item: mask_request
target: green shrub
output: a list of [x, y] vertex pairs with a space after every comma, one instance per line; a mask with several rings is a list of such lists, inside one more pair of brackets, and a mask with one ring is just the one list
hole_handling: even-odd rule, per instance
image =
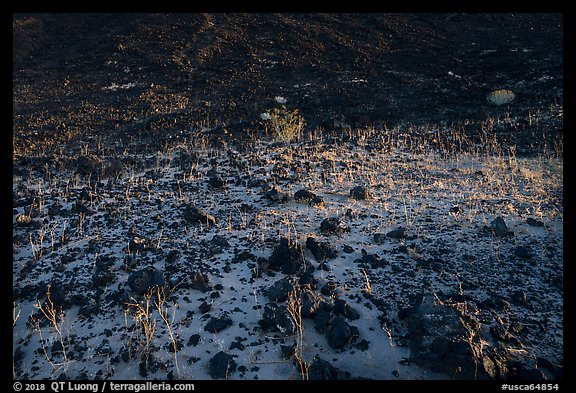
[[266, 111], [264, 119], [265, 119], [266, 131], [267, 133], [271, 133], [274, 139], [281, 142], [290, 142], [299, 139], [302, 135], [305, 125], [305, 119], [299, 114], [297, 109], [289, 111], [284, 104], [280, 108], [276, 108]]

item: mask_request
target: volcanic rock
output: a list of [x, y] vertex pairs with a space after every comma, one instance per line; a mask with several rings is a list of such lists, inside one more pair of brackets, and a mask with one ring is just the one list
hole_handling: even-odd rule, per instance
[[321, 242], [317, 240], [313, 237], [308, 237], [306, 241], [306, 245], [318, 262], [323, 262], [327, 259], [334, 259], [337, 255], [337, 251], [327, 242]]
[[265, 291], [268, 298], [272, 301], [277, 302], [281, 302], [286, 300], [288, 296], [288, 293], [292, 291], [294, 287], [288, 276], [284, 278], [277, 281]]
[[297, 201], [304, 201], [309, 203], [311, 201], [316, 197], [316, 194], [315, 194], [310, 191], [305, 189], [302, 189], [294, 193], [294, 199]]
[[359, 313], [348, 304], [345, 300], [341, 299], [335, 299], [334, 302], [333, 308], [334, 312], [338, 313], [351, 320], [355, 320], [360, 318], [360, 317]]
[[320, 231], [325, 234], [337, 234], [341, 233], [350, 232], [350, 228], [346, 226], [344, 222], [340, 219], [336, 217], [331, 217], [324, 219], [321, 223], [320, 227]]
[[497, 237], [506, 237], [514, 234], [513, 233], [513, 232], [509, 230], [507, 226], [502, 217], [497, 217], [497, 218], [490, 222], [490, 231], [491, 229], [493, 235]]
[[222, 316], [218, 318], [214, 317], [211, 317], [207, 324], [205, 325], [204, 330], [209, 332], [212, 333], [216, 333], [232, 325], [233, 323], [232, 319], [225, 315]]
[[322, 308], [329, 310], [332, 308], [332, 305], [324, 299], [322, 295], [314, 291], [308, 286], [304, 286], [300, 293], [300, 300], [302, 308], [301, 313], [303, 318], [315, 317], [318, 311]]
[[357, 328], [353, 326], [348, 325], [344, 319], [338, 316], [334, 316], [330, 321], [328, 327], [326, 331], [326, 338], [329, 345], [334, 349], [342, 349], [354, 339], [354, 338], [359, 337], [359, 332]]
[[542, 221], [534, 219], [530, 217], [529, 216], [526, 220], [526, 223], [531, 226], [538, 227], [544, 227], [544, 223]]
[[461, 317], [456, 309], [436, 301], [433, 295], [425, 295], [418, 298], [413, 307], [412, 311], [407, 317], [410, 354], [410, 361], [435, 372], [444, 373], [448, 370], [460, 370], [453, 377], [460, 379], [484, 379], [488, 376], [475, 360], [470, 344], [466, 339], [468, 331], [461, 321]]
[[187, 221], [193, 224], [202, 224], [208, 226], [212, 226], [217, 223], [217, 219], [213, 216], [203, 211], [196, 206], [190, 205], [185, 208], [183, 212], [183, 218]]
[[279, 331], [289, 336], [296, 332], [296, 325], [287, 308], [283, 305], [279, 305], [275, 303], [267, 303], [264, 308], [264, 311], [261, 318], [258, 322], [263, 331]]
[[153, 266], [149, 266], [132, 273], [129, 277], [127, 282], [130, 289], [134, 292], [139, 295], [143, 295], [153, 288], [157, 287], [162, 288], [167, 284], [161, 272], [157, 271]]
[[399, 227], [387, 233], [386, 235], [388, 238], [397, 239], [402, 239], [407, 237], [406, 230], [407, 229], [403, 227]]
[[237, 365], [232, 356], [221, 351], [215, 355], [211, 358], [208, 364], [208, 372], [211, 377], [215, 379], [223, 379], [228, 377], [232, 373], [236, 370]]
[[285, 238], [281, 238], [278, 244], [273, 251], [272, 255], [268, 259], [269, 267], [271, 270], [280, 271], [284, 274], [294, 274], [304, 269], [307, 264], [303, 254], [303, 249], [301, 245], [294, 241]]
[[283, 192], [279, 187], [275, 185], [268, 191], [264, 194], [266, 198], [275, 203], [284, 203], [288, 201], [289, 200], [289, 196], [288, 194]]
[[352, 198], [358, 200], [364, 200], [369, 199], [372, 197], [371, 192], [365, 187], [361, 186], [357, 186], [350, 190], [350, 198]]
[[102, 161], [96, 157], [86, 156], [81, 156], [77, 157], [76, 164], [77, 164], [76, 173], [80, 175], [97, 175], [102, 167]]

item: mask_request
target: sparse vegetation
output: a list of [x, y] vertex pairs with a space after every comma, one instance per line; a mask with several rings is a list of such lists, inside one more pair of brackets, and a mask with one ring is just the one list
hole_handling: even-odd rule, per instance
[[49, 322], [49, 325], [57, 335], [57, 339], [60, 345], [60, 352], [63, 357], [63, 361], [55, 363], [52, 358], [48, 353], [45, 344], [51, 340], [45, 340], [42, 333], [41, 322], [40, 320], [33, 316], [30, 317], [40, 337], [41, 346], [46, 359], [54, 370], [58, 370], [69, 363], [66, 352], [66, 345], [62, 331], [65, 318], [65, 316], [61, 309], [58, 311], [55, 306], [50, 293], [50, 286], [49, 286], [46, 293], [46, 300], [42, 305], [39, 301], [33, 306], [39, 310], [41, 316]]
[[297, 288], [296, 288], [288, 294], [287, 308], [296, 326], [296, 333], [297, 337], [296, 342], [296, 347], [294, 351], [294, 358], [298, 365], [300, 371], [301, 379], [304, 380], [309, 380], [309, 363], [304, 358], [304, 328], [302, 314], [301, 296]]
[[[130, 331], [131, 335], [135, 333], [137, 337], [135, 337], [137, 344], [141, 349], [145, 355], [147, 361], [151, 352], [152, 346], [157, 328], [157, 321], [153, 314], [153, 310], [151, 307], [153, 302], [152, 298], [154, 295], [154, 291], [149, 291], [144, 297], [143, 302], [132, 302], [126, 303], [125, 315], [130, 315], [134, 323], [133, 327]], [[131, 341], [127, 348], [132, 348]]]
[[[414, 240], [399, 239], [399, 243], [408, 260], [423, 266], [431, 257], [429, 245], [441, 223], [436, 221], [440, 211], [445, 211], [444, 221], [471, 230], [489, 225], [492, 216], [499, 214], [520, 218], [527, 214], [540, 219], [562, 219], [562, 151], [551, 151], [534, 158], [519, 157], [514, 147], [507, 148], [490, 137], [488, 128], [480, 144], [474, 143], [470, 137], [458, 130], [435, 131], [411, 129], [409, 136], [400, 129], [382, 130], [368, 129], [344, 130], [339, 138], [326, 143], [325, 135], [291, 144], [274, 144], [254, 136], [251, 151], [241, 155], [203, 143], [182, 142], [165, 148], [148, 169], [131, 166], [113, 178], [79, 176], [72, 171], [43, 170], [40, 178], [19, 181], [20, 187], [42, 201], [18, 210], [14, 247], [18, 256], [27, 240], [29, 252], [37, 267], [84, 241], [107, 245], [108, 249], [118, 249], [133, 256], [130, 269], [123, 265], [123, 271], [128, 275], [148, 249], [160, 253], [169, 247], [186, 248], [205, 238], [210, 229], [204, 225], [189, 225], [185, 236], [176, 236], [171, 227], [159, 226], [143, 236], [120, 238], [108, 236], [106, 228], [112, 223], [128, 228], [138, 222], [137, 216], [161, 223], [168, 211], [158, 212], [157, 204], [167, 204], [174, 209], [200, 198], [207, 200], [201, 205], [222, 219], [215, 227], [255, 244], [263, 244], [270, 238], [283, 238], [300, 242], [319, 229], [320, 221], [332, 215], [347, 223], [357, 222], [362, 214], [374, 217], [365, 222], [366, 230], [386, 233], [400, 224]], [[171, 348], [174, 377], [179, 378], [186, 374], [177, 337], [177, 327], [182, 323], [175, 306], [168, 307], [166, 293], [156, 291], [144, 295], [141, 301], [125, 302], [125, 317], [133, 323], [126, 328], [130, 358], [139, 353], [149, 362], [157, 348], [159, 326], [165, 327], [163, 339]], [[218, 173], [252, 180], [260, 176], [274, 182], [285, 177], [315, 192], [321, 191], [328, 202], [316, 207], [291, 200], [293, 193], [302, 186], [283, 185], [278, 191], [290, 196], [285, 203], [273, 203], [264, 209], [254, 209], [258, 189], [248, 188], [248, 198], [229, 205], [217, 206], [211, 201], [216, 194], [204, 185], [214, 172], [214, 161], [225, 167]], [[297, 328], [294, 358], [301, 379], [308, 379], [310, 363], [305, 356], [304, 328], [298, 294], [292, 291], [286, 304]], [[373, 297], [382, 291], [381, 276], [364, 266], [354, 273], [359, 290]], [[372, 193], [369, 200], [349, 198], [349, 191], [360, 183]], [[73, 201], [72, 214], [59, 215], [55, 202]], [[257, 280], [269, 272], [265, 265], [254, 265], [250, 274]], [[43, 309], [55, 329], [60, 327], [60, 319], [54, 319], [48, 301]], [[471, 327], [469, 338], [473, 351], [478, 351], [477, 331]], [[500, 245], [496, 244], [486, 254], [502, 261]], [[468, 275], [481, 268], [478, 264], [468, 266]], [[335, 236], [336, 245], [346, 242], [346, 236]], [[222, 194], [236, 195], [233, 187], [228, 187]], [[175, 167], [180, 168], [181, 174], [172, 175]], [[98, 212], [105, 212], [104, 220], [98, 218]], [[96, 263], [97, 255], [90, 259], [93, 267]], [[29, 263], [23, 268], [33, 269]], [[45, 350], [45, 357], [53, 357]]]
[[[357, 16], [363, 27], [340, 34], [336, 27], [359, 23], [324, 14], [281, 17], [261, 15], [256, 31], [248, 32], [252, 16], [208, 15], [172, 16], [174, 24], [142, 14], [142, 26], [129, 16], [111, 15], [113, 30], [88, 24], [82, 38], [98, 32], [102, 47], [77, 64], [96, 69], [71, 71], [45, 54], [28, 58], [35, 70], [15, 64], [13, 160], [13, 375], [22, 379], [103, 379], [122, 378], [171, 379], [356, 378], [460, 378], [465, 365], [450, 361], [469, 349], [475, 378], [491, 367], [491, 378], [514, 378], [513, 371], [543, 379], [561, 375], [563, 332], [563, 111], [558, 56], [531, 47], [521, 35], [506, 56], [520, 56], [529, 69], [509, 74], [495, 65], [487, 41], [453, 54], [455, 69], [415, 70], [429, 48], [400, 48], [403, 37], [434, 36], [439, 51], [442, 37], [428, 33], [443, 20], [417, 25], [398, 15], [383, 35], [376, 27], [387, 21], [379, 16]], [[435, 375], [419, 369], [417, 343], [427, 329], [436, 334], [434, 343], [421, 341], [429, 355], [439, 351], [444, 360], [433, 365]], [[301, 61], [287, 50], [277, 54], [268, 42], [300, 45]], [[418, 301], [428, 294], [436, 295], [433, 313], [418, 314]], [[490, 91], [493, 78], [475, 65], [497, 68], [497, 83], [515, 89]], [[58, 23], [36, 23], [33, 15], [34, 33], [43, 36], [58, 30]], [[280, 38], [266, 28], [280, 23], [296, 28]], [[314, 41], [301, 27], [323, 22]], [[275, 95], [276, 107], [259, 114]], [[334, 65], [333, 59], [344, 55], [352, 61]], [[392, 46], [402, 55], [382, 57]], [[135, 38], [155, 36], [154, 46]], [[464, 345], [444, 353], [448, 342]], [[445, 325], [422, 325], [446, 317]], [[405, 25], [417, 28], [402, 35]], [[276, 71], [286, 79], [273, 81]], [[257, 32], [256, 46], [248, 39]], [[523, 80], [504, 80], [520, 74]], [[131, 26], [117, 22], [130, 18]], [[172, 35], [190, 32], [187, 38]]]
[[265, 121], [266, 133], [271, 135], [274, 140], [281, 142], [290, 142], [299, 140], [302, 136], [305, 125], [305, 120], [299, 113], [298, 109], [290, 110], [284, 105], [279, 108], [277, 107], [271, 110], [266, 111]]

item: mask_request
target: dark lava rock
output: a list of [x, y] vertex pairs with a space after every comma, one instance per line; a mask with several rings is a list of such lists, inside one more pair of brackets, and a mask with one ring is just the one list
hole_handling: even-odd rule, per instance
[[318, 262], [323, 262], [327, 259], [334, 259], [337, 255], [337, 251], [327, 242], [320, 242], [313, 237], [308, 237], [306, 241], [306, 246], [311, 252], [314, 256]]
[[518, 257], [524, 259], [528, 259], [532, 258], [533, 254], [531, 248], [527, 246], [519, 245], [520, 246], [516, 246], [514, 250], [514, 254]]
[[322, 196], [316, 196], [311, 200], [309, 204], [310, 206], [321, 207], [325, 207], [325, 202]]
[[250, 260], [256, 260], [257, 258], [254, 254], [249, 251], [245, 250], [241, 251], [235, 250], [235, 254], [231, 261], [232, 264], [243, 262]]
[[241, 341], [232, 341], [229, 347], [230, 350], [234, 349], [238, 349], [241, 351], [243, 351], [245, 348], [244, 343], [243, 345]]
[[509, 371], [507, 376], [507, 380], [514, 381], [542, 381], [547, 379], [545, 375], [541, 369], [536, 368], [532, 368], [526, 365], [519, 361], [508, 361], [508, 367]]
[[320, 291], [323, 295], [327, 296], [332, 297], [336, 295], [336, 291], [338, 287], [336, 283], [332, 281], [328, 281], [320, 290]]
[[221, 351], [215, 355], [211, 358], [208, 364], [208, 372], [211, 377], [215, 379], [223, 379], [228, 377], [232, 373], [236, 370], [237, 365], [232, 356]]
[[76, 173], [80, 175], [97, 175], [99, 171], [100, 171], [102, 167], [102, 163], [100, 159], [94, 157], [88, 156], [79, 156], [76, 161]]
[[258, 323], [263, 331], [279, 331], [289, 336], [296, 332], [296, 325], [287, 308], [283, 305], [279, 305], [275, 303], [267, 303], [264, 308], [264, 311], [261, 318]]
[[22, 364], [22, 360], [24, 359], [25, 355], [20, 346], [17, 346], [15, 350], [13, 356], [13, 360], [14, 368], [17, 370], [21, 368]]
[[218, 318], [214, 317], [211, 317], [209, 321], [207, 323], [204, 328], [204, 330], [209, 332], [212, 333], [216, 333], [232, 325], [233, 323], [232, 319], [225, 315], [222, 316]]
[[404, 307], [399, 309], [397, 315], [400, 320], [407, 319], [405, 318], [409, 317], [413, 310], [412, 307]]
[[386, 239], [386, 234], [380, 233], [376, 233], [373, 235], [373, 239], [375, 243], [380, 245], [384, 243]]
[[205, 301], [203, 301], [199, 306], [199, 311], [203, 314], [204, 314], [210, 311], [212, 306]]
[[314, 322], [315, 328], [318, 332], [322, 333], [325, 332], [328, 327], [333, 316], [334, 316], [332, 312], [328, 310], [322, 308], [320, 309], [319, 309], [315, 317], [314, 318]]
[[307, 266], [306, 270], [301, 273], [298, 280], [298, 284], [303, 287], [306, 286], [312, 289], [316, 289], [317, 287], [317, 280], [314, 276], [314, 272], [315, 270], [313, 266]]
[[341, 233], [350, 232], [350, 228], [340, 219], [336, 217], [331, 217], [324, 219], [321, 223], [320, 227], [320, 231], [325, 234], [337, 234]]
[[344, 246], [343, 244], [343, 251], [348, 254], [352, 253], [353, 251], [354, 253], [354, 248], [351, 246], [345, 244]]
[[500, 298], [496, 297], [494, 298], [489, 298], [483, 301], [477, 303], [478, 308], [485, 309], [489, 309], [499, 311], [504, 311], [506, 312], [510, 310], [510, 304], [506, 301]]
[[407, 323], [410, 354], [410, 361], [434, 372], [443, 373], [457, 379], [485, 379], [489, 376], [475, 361], [469, 342], [467, 341], [468, 331], [461, 321], [461, 316], [456, 309], [436, 301], [433, 295], [421, 295], [413, 305], [413, 310], [407, 318]]
[[109, 157], [107, 162], [106, 163], [103, 168], [103, 172], [102, 173], [103, 177], [115, 177], [121, 173], [124, 167], [124, 163], [120, 160], [118, 159], [113, 157]]
[[100, 311], [100, 305], [98, 304], [87, 304], [82, 306], [81, 306], [78, 312], [78, 316], [81, 317], [87, 318], [94, 315], [98, 315]]
[[311, 363], [309, 367], [308, 374], [310, 380], [334, 380], [338, 379], [338, 373], [337, 369], [333, 367], [330, 363], [316, 356]]
[[531, 226], [538, 227], [544, 227], [544, 223], [541, 221], [534, 219], [530, 217], [526, 219], [526, 223]]
[[134, 270], [137, 266], [138, 262], [136, 255], [129, 253], [131, 254], [126, 254], [124, 258], [124, 268], [126, 272], [130, 272]]
[[166, 262], [170, 264], [171, 263], [175, 263], [173, 262], [177, 261], [180, 256], [180, 251], [178, 250], [170, 250], [167, 256], [166, 257]]
[[507, 237], [513, 235], [513, 232], [509, 230], [507, 226], [502, 217], [499, 216], [490, 223], [490, 228], [489, 228], [494, 236], [499, 237]]
[[353, 326], [348, 325], [344, 319], [338, 316], [334, 316], [330, 321], [325, 333], [328, 344], [334, 349], [342, 349], [354, 339], [354, 338], [359, 337], [359, 332], [357, 328]]
[[494, 325], [489, 327], [489, 331], [492, 336], [496, 339], [500, 341], [507, 341], [513, 338], [513, 337], [508, 330], [502, 326]]
[[224, 180], [216, 176], [211, 176], [208, 181], [208, 185], [210, 188], [219, 189], [223, 188], [225, 184]]
[[27, 284], [21, 287], [14, 287], [13, 292], [13, 298], [14, 300], [18, 299], [33, 298], [35, 299], [38, 295], [39, 290], [37, 284]]
[[115, 274], [109, 271], [110, 267], [114, 265], [115, 258], [109, 256], [101, 255], [96, 258], [95, 269], [92, 279], [94, 286], [99, 287], [107, 286], [116, 280]]
[[251, 188], [261, 187], [265, 185], [266, 184], [266, 180], [262, 178], [253, 178], [255, 179], [250, 179], [247, 184], [248, 187]]
[[372, 196], [371, 192], [365, 187], [361, 186], [357, 186], [350, 190], [350, 198], [352, 198], [358, 200], [363, 200], [370, 199]]
[[200, 272], [195, 272], [190, 279], [188, 286], [193, 289], [199, 290], [203, 292], [206, 292], [212, 288], [209, 286], [209, 282], [208, 277]]
[[197, 207], [190, 205], [185, 208], [183, 212], [183, 218], [187, 221], [193, 224], [197, 224], [198, 223], [209, 226], [216, 225], [217, 221], [215, 217], [211, 215], [206, 213]]
[[85, 187], [79, 192], [77, 203], [81, 204], [91, 201], [92, 197], [92, 193], [89, 187]]
[[362, 255], [362, 258], [358, 259], [357, 259], [353, 262], [358, 263], [369, 264], [372, 269], [374, 269], [387, 266], [389, 262], [385, 260], [380, 258], [377, 254], [368, 254], [366, 250], [362, 249], [361, 251]]
[[354, 347], [358, 349], [358, 350], [365, 351], [369, 349], [369, 346], [370, 342], [364, 339], [361, 340], [361, 341], [354, 345]]
[[139, 270], [135, 272], [130, 275], [127, 282], [130, 289], [134, 292], [139, 295], [143, 295], [156, 286], [162, 288], [167, 284], [161, 272], [157, 271], [154, 267], [150, 266]]
[[279, 187], [275, 185], [269, 191], [265, 192], [264, 196], [269, 200], [273, 202], [274, 203], [284, 203], [288, 201], [289, 200], [289, 196], [288, 194], [283, 192]]
[[129, 245], [129, 249], [131, 253], [135, 253], [137, 252], [141, 253], [146, 252], [153, 248], [152, 242], [144, 237], [135, 236], [130, 240]]
[[97, 271], [93, 274], [92, 281], [93, 285], [96, 287], [106, 287], [112, 283], [115, 282], [116, 278], [115, 274], [111, 272], [107, 271]]
[[313, 193], [307, 190], [299, 190], [294, 194], [294, 198], [296, 201], [305, 202], [309, 204], [309, 206], [321, 207], [325, 207], [325, 202], [323, 198], [323, 197], [316, 195]]
[[526, 293], [522, 290], [516, 290], [518, 291], [514, 291], [511, 295], [510, 298], [512, 302], [513, 303], [517, 305], [526, 305], [527, 303], [527, 297]]
[[387, 233], [386, 235], [388, 238], [397, 239], [402, 239], [407, 237], [406, 230], [407, 229], [403, 227], [399, 227]]
[[304, 254], [302, 246], [296, 242], [285, 238], [281, 238], [278, 244], [273, 251], [272, 255], [268, 259], [269, 267], [271, 270], [280, 271], [284, 274], [294, 274], [305, 269], [307, 263], [303, 254]]
[[318, 311], [322, 308], [328, 310], [332, 309], [332, 305], [324, 299], [322, 295], [312, 290], [309, 286], [304, 286], [300, 293], [300, 300], [302, 308], [301, 310], [301, 314], [303, 318], [311, 318], [315, 317]]
[[198, 334], [194, 334], [192, 335], [191, 335], [186, 345], [189, 346], [195, 346], [199, 343], [200, 337], [200, 335]]
[[230, 245], [226, 238], [225, 238], [222, 236], [218, 235], [214, 235], [212, 239], [211, 238], [211, 243], [215, 246], [220, 248], [221, 249], [226, 249], [230, 247]]
[[281, 302], [286, 300], [288, 296], [288, 293], [292, 291], [294, 287], [289, 277], [284, 278], [277, 281], [271, 286], [266, 290], [266, 295], [271, 301], [276, 302]]
[[48, 298], [48, 294], [50, 295], [50, 299], [55, 309], [63, 308], [67, 309], [71, 306], [70, 302], [66, 299], [66, 290], [58, 280], [47, 287], [47, 290], [42, 292], [45, 293], [45, 297]]
[[310, 203], [308, 202], [312, 201], [316, 196], [317, 195], [308, 190], [303, 189], [298, 191], [294, 193], [294, 199], [297, 201], [304, 201]]
[[296, 348], [296, 344], [294, 341], [293, 345], [285, 345], [281, 344], [280, 346], [281, 354], [282, 359], [288, 359], [292, 358], [295, 354]]
[[537, 365], [539, 368], [543, 368], [547, 369], [550, 373], [552, 377], [549, 379], [560, 380], [563, 378], [563, 369], [562, 365], [556, 365], [546, 359], [541, 357], [537, 357], [536, 362], [537, 360]]
[[360, 316], [358, 312], [351, 307], [350, 306], [345, 300], [341, 299], [335, 299], [334, 301], [333, 308], [334, 312], [335, 312], [351, 320], [355, 320], [360, 318]]

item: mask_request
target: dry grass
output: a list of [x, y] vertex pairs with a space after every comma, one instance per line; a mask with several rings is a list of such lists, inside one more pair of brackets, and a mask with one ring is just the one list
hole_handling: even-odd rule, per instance
[[39, 334], [42, 347], [45, 357], [52, 367], [56, 370], [68, 364], [68, 360], [66, 350], [66, 346], [63, 335], [62, 330], [65, 319], [65, 316], [61, 309], [57, 311], [52, 300], [50, 292], [50, 286], [48, 286], [46, 297], [46, 302], [43, 304], [37, 303], [33, 306], [39, 310], [43, 317], [49, 321], [51, 327], [56, 334], [61, 347], [61, 352], [63, 357], [63, 361], [59, 363], [54, 363], [48, 353], [45, 346], [45, 342], [40, 325], [40, 321], [33, 316], [30, 317], [33, 322], [34, 323]]
[[372, 292], [372, 286], [371, 286], [369, 278], [365, 270], [366, 269], [362, 269], [362, 272], [365, 278], [365, 286], [364, 290], [367, 294], [371, 294]]
[[[562, 216], [563, 145], [561, 140], [548, 152], [532, 158], [519, 158], [515, 149], [501, 146], [492, 130], [507, 119], [493, 119], [484, 123], [480, 142], [471, 139], [460, 129], [421, 128], [417, 129], [345, 129], [340, 137], [327, 142], [327, 135], [320, 129], [308, 134], [308, 140], [301, 139], [299, 132], [285, 130], [286, 134], [277, 138], [294, 144], [277, 145], [258, 139], [252, 140], [252, 148], [235, 158], [235, 167], [223, 165], [221, 173], [242, 179], [265, 178], [271, 182], [282, 177], [298, 179], [287, 183], [284, 191], [290, 193], [302, 185], [331, 199], [322, 209], [295, 203], [244, 211], [239, 202], [231, 206], [223, 223], [228, 231], [238, 231], [253, 243], [276, 237], [298, 240], [303, 233], [315, 233], [322, 218], [333, 215], [343, 218], [347, 210], [377, 213], [381, 218], [369, 221], [367, 230], [385, 231], [401, 223], [419, 239], [409, 245], [407, 255], [414, 260], [422, 258], [415, 244], [436, 232], [422, 224], [422, 219], [430, 210], [456, 206], [457, 210], [446, 214], [446, 222], [472, 226], [486, 224], [494, 214], [504, 212], [517, 217], [533, 216], [538, 217]], [[19, 186], [39, 200], [16, 218], [17, 229], [26, 235], [19, 240], [36, 261], [41, 261], [57, 243], [79, 242], [105, 232], [107, 228], [89, 214], [80, 213], [64, 217], [50, 216], [43, 202], [55, 197], [66, 203], [74, 200], [84, 187], [90, 190], [89, 207], [95, 210], [106, 209], [113, 224], [133, 224], [135, 211], [145, 217], [158, 208], [153, 202], [182, 204], [209, 195], [203, 188], [212, 162], [226, 162], [228, 153], [220, 147], [210, 144], [206, 137], [197, 137], [160, 151], [150, 169], [159, 174], [160, 180], [145, 179], [140, 168], [129, 168], [112, 179], [78, 176], [71, 170], [56, 171], [46, 170], [40, 179], [36, 173], [19, 181]], [[173, 315], [164, 292], [157, 290], [145, 295], [141, 301], [126, 303], [125, 315], [134, 325], [126, 328], [130, 335], [129, 347], [149, 356], [157, 337], [159, 323], [165, 325], [168, 337], [164, 337], [174, 348], [174, 367], [181, 378]], [[294, 356], [302, 379], [308, 379], [308, 366], [304, 354], [304, 330], [299, 293], [295, 291], [290, 294], [288, 308], [297, 328], [297, 344]], [[48, 302], [38, 307], [64, 346], [62, 334], [63, 313], [55, 310], [48, 291]], [[179, 178], [162, 178], [174, 170], [174, 161], [182, 151], [194, 157], [190, 168]], [[481, 358], [483, 348], [476, 326], [463, 317], [463, 324], [469, 331], [468, 339], [475, 358]], [[355, 201], [348, 198], [350, 187], [364, 184], [376, 194], [372, 201]], [[170, 239], [170, 229], [164, 228], [154, 234], [156, 249], [162, 248], [164, 240], [172, 244], [188, 244], [186, 240]], [[358, 276], [362, 290], [368, 293], [378, 290], [378, 281], [363, 270]], [[97, 153], [102, 157], [110, 153], [106, 148], [85, 144], [83, 154]], [[196, 241], [203, 232], [203, 228], [188, 228], [187, 241]], [[463, 316], [470, 314], [465, 302], [456, 306]], [[246, 188], [247, 202], [261, 190]], [[113, 191], [100, 186], [101, 181], [108, 181]], [[174, 187], [160, 187], [162, 180]], [[304, 124], [297, 121], [292, 125], [297, 129]], [[538, 122], [538, 115], [534, 113], [533, 122]], [[15, 325], [20, 313], [14, 315]], [[222, 211], [227, 206], [215, 206]], [[26, 226], [36, 221], [42, 224]], [[62, 356], [67, 361], [65, 349]], [[112, 193], [122, 189], [119, 195]]]
[[166, 304], [166, 295], [165, 290], [157, 287], [156, 290], [156, 296], [154, 302], [156, 308], [161, 319], [166, 327], [174, 353], [174, 362], [177, 372], [178, 379], [181, 379], [180, 368], [178, 362], [178, 356], [177, 356], [179, 349], [177, 345], [175, 337], [172, 329], [172, 325], [174, 322], [174, 314], [170, 320], [169, 312], [169, 308]]
[[[136, 332], [136, 339], [148, 359], [151, 352], [151, 348], [157, 328], [157, 322], [156, 318], [152, 316], [152, 312], [151, 307], [153, 294], [152, 290], [144, 296], [144, 300], [141, 302], [126, 303], [125, 316], [125, 321], [127, 315], [130, 314], [134, 323], [130, 335]], [[131, 340], [128, 347], [131, 348]]]
[[296, 326], [297, 341], [295, 350], [293, 355], [299, 367], [302, 380], [309, 380], [309, 362], [305, 361], [303, 356], [304, 342], [304, 329], [302, 317], [302, 307], [299, 289], [295, 289], [288, 293], [287, 308]]
[[[166, 328], [168, 339], [172, 347], [174, 355], [174, 366], [176, 369], [178, 379], [181, 379], [181, 371], [178, 360], [178, 354], [179, 348], [176, 341], [176, 337], [173, 329], [175, 313], [174, 315], [175, 308], [172, 308], [172, 316], [170, 308], [167, 304], [167, 295], [164, 288], [154, 287], [149, 290], [144, 296], [142, 301], [126, 302], [125, 316], [126, 328], [129, 332], [131, 338], [128, 346], [130, 354], [132, 346], [132, 338], [136, 332], [135, 339], [139, 348], [144, 354], [147, 361], [153, 349], [153, 345], [158, 331], [158, 321], [155, 315], [156, 313]], [[127, 316], [130, 315], [134, 324], [130, 330], [127, 325]]]

